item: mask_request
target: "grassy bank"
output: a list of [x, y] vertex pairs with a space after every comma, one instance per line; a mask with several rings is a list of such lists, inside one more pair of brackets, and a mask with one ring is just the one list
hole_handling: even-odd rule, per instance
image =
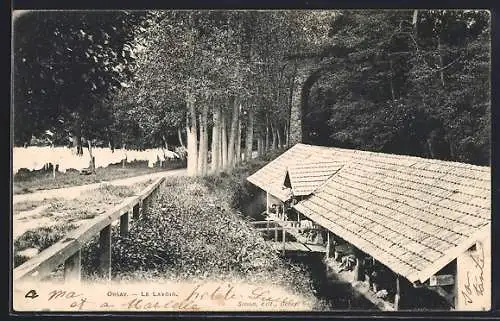
[[96, 175], [81, 175], [79, 171], [75, 170], [69, 170], [64, 173], [56, 172], [56, 178], [53, 177], [52, 171], [43, 171], [45, 170], [34, 171], [20, 170], [13, 178], [13, 194], [24, 194], [34, 192], [38, 190], [52, 189], [73, 186], [83, 185], [124, 178], [148, 174], [171, 169], [183, 168], [185, 164], [179, 161], [172, 161], [170, 162], [163, 162], [164, 166], [151, 168], [147, 166], [147, 162], [142, 162], [128, 163], [123, 169], [121, 164], [111, 165], [105, 168], [96, 168]]
[[[138, 224], [133, 226], [127, 237], [119, 238], [117, 227], [113, 230], [112, 271], [114, 280], [152, 280], [156, 279], [183, 280], [218, 280], [231, 281], [235, 280], [257, 284], [275, 285], [314, 301], [312, 282], [304, 269], [281, 258], [265, 243], [261, 235], [250, 227], [246, 222], [248, 218], [238, 210], [238, 205], [250, 197], [249, 191], [252, 187], [244, 181], [246, 177], [266, 162], [261, 160], [253, 162], [237, 169], [231, 176], [225, 174], [200, 178], [177, 177], [168, 179], [160, 191], [158, 200], [148, 209], [147, 214]], [[84, 250], [83, 279], [98, 279], [97, 266], [97, 243], [87, 245]]]

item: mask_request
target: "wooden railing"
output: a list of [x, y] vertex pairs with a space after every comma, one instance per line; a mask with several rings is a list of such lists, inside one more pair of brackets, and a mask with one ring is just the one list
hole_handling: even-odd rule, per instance
[[111, 249], [112, 245], [111, 228], [113, 223], [119, 219], [119, 226], [120, 236], [125, 236], [129, 230], [130, 217], [135, 221], [141, 216], [146, 215], [145, 210], [157, 195], [159, 188], [166, 178], [162, 177], [149, 185], [137, 195], [126, 198], [123, 202], [103, 214], [98, 216], [79, 228], [71, 232], [63, 239], [54, 244], [36, 256], [14, 269], [13, 274], [13, 278], [14, 282], [25, 281], [37, 281], [47, 277], [62, 264], [64, 264], [64, 277], [65, 281], [79, 281], [81, 277], [81, 248], [99, 233], [99, 271], [104, 278], [111, 279]]
[[281, 240], [281, 250], [284, 256], [286, 245], [286, 234], [287, 232], [296, 238], [298, 238], [297, 232], [306, 230], [313, 231], [313, 230], [318, 231], [321, 229], [315, 223], [310, 227], [301, 227], [301, 221], [275, 220], [264, 220], [262, 221], [249, 221], [248, 224], [256, 231], [260, 232], [264, 232], [268, 235], [272, 230], [274, 233], [274, 242], [278, 242], [278, 235], [280, 231], [282, 233]]

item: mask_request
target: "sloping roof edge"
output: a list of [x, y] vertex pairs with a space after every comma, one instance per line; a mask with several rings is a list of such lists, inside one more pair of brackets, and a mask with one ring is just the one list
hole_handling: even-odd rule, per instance
[[437, 260], [424, 270], [420, 271], [417, 273], [412, 274], [407, 277], [409, 281], [414, 282], [419, 281], [423, 283], [429, 279], [433, 275], [459, 256], [462, 253], [471, 247], [477, 242], [483, 239], [483, 236], [491, 232], [491, 223], [488, 224], [470, 236], [470, 237], [447, 253], [442, 257]]

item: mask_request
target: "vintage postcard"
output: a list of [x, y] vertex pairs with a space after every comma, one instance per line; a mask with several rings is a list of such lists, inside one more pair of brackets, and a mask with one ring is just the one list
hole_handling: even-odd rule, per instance
[[13, 10], [12, 28], [12, 113], [13, 135], [11, 239], [12, 287], [12, 313], [32, 312], [303, 311], [489, 311], [491, 307], [491, 169], [490, 165], [491, 19], [489, 10], [360, 10], [157, 10], [127, 11]]

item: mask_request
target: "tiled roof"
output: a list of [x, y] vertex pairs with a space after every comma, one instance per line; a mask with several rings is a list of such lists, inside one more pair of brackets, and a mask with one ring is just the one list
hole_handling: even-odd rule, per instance
[[336, 160], [332, 160], [324, 157], [325, 155], [319, 154], [308, 148], [303, 147], [307, 145], [297, 144], [286, 152], [246, 179], [249, 181], [268, 192], [281, 199], [286, 196], [282, 193], [282, 189], [286, 173], [288, 172], [291, 182], [293, 195], [298, 196], [310, 195], [313, 191], [324, 183], [343, 166], [344, 162], [342, 159]]
[[310, 194], [329, 179], [333, 175], [343, 166], [343, 162], [329, 161], [313, 161], [315, 162], [310, 161], [293, 164], [287, 167], [291, 183], [293, 195], [298, 196], [304, 196]]
[[[268, 169], [266, 165], [262, 170], [283, 172], [289, 164], [282, 160], [294, 159], [296, 163], [310, 164], [308, 160], [315, 157], [323, 161], [342, 162], [343, 166], [313, 191], [312, 195], [294, 206], [297, 210], [373, 257], [397, 273], [413, 282], [418, 280], [423, 282], [476, 242], [481, 235], [488, 233], [491, 220], [490, 191], [490, 168], [460, 163], [406, 156], [298, 144], [287, 151]], [[265, 187], [274, 178], [269, 176], [269, 180], [257, 180]], [[259, 177], [260, 171], [251, 176]]]

